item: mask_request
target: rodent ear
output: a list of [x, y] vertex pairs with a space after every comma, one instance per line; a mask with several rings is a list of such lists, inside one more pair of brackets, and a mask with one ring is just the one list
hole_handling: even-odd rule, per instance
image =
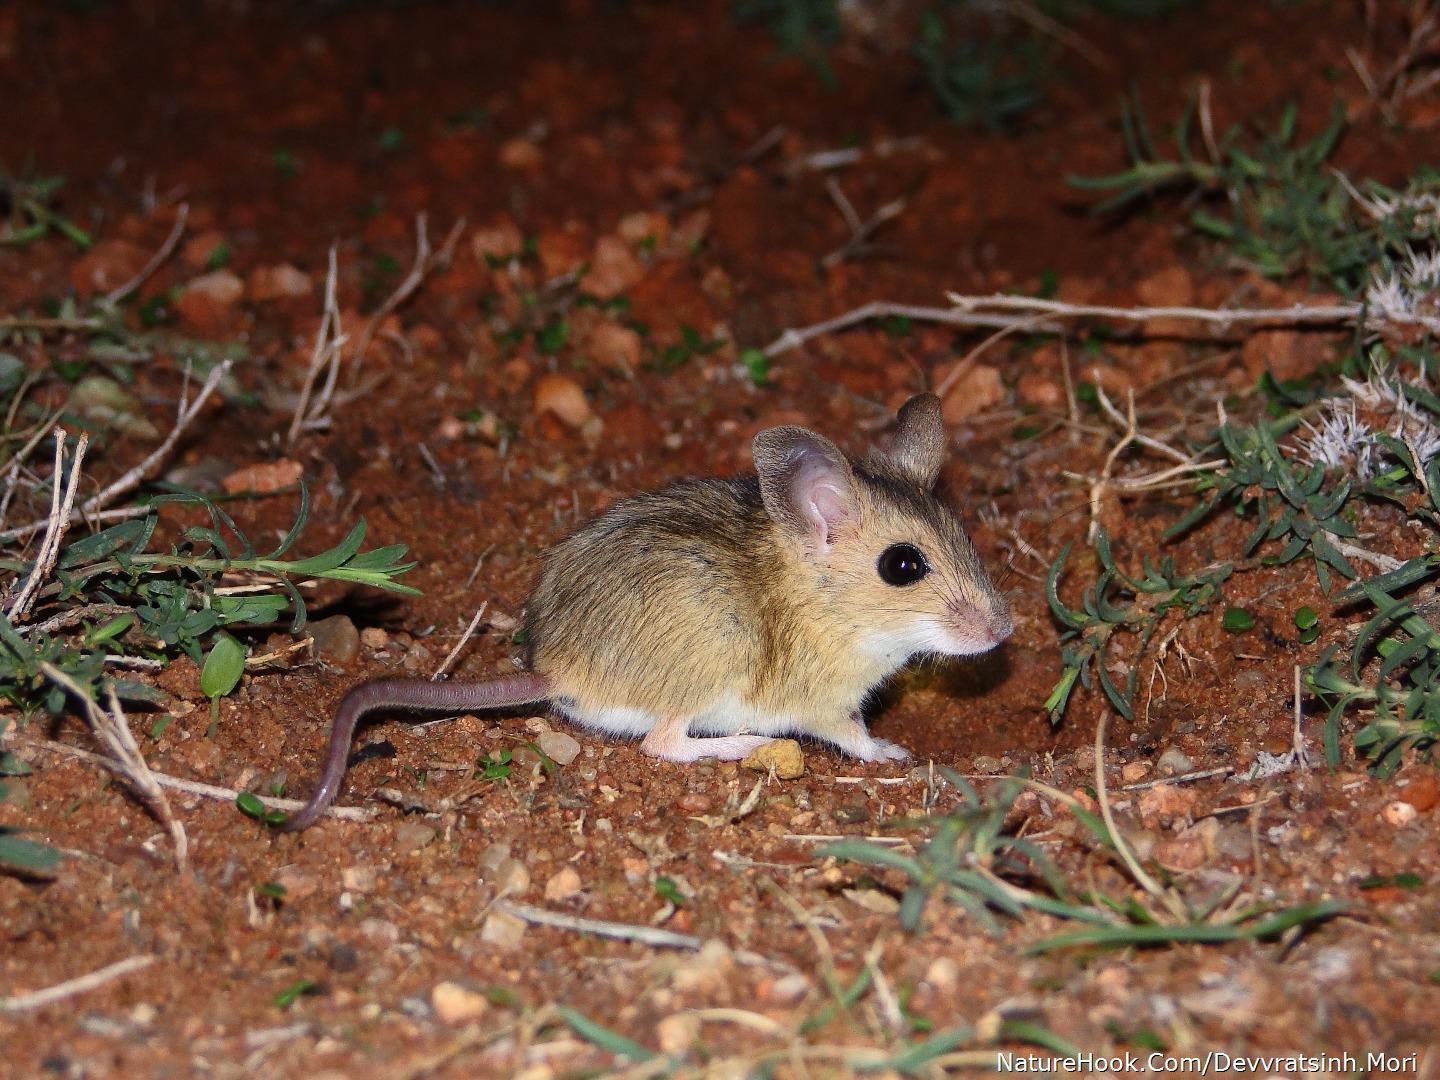
[[930, 392], [911, 397], [898, 411], [898, 427], [890, 450], [887, 455], [891, 462], [927, 490], [935, 484], [944, 461], [947, 436], [938, 397]]
[[820, 554], [830, 551], [835, 526], [858, 515], [854, 475], [845, 457], [829, 439], [803, 428], [789, 426], [766, 429], [755, 435], [752, 447], [765, 509], [770, 518]]

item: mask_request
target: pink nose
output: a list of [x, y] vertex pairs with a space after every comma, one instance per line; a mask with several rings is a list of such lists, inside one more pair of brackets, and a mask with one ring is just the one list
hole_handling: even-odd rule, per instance
[[983, 608], [979, 605], [966, 601], [960, 601], [953, 604], [952, 611], [956, 622], [979, 638], [987, 641], [992, 645], [997, 645], [1007, 639], [1013, 631], [1013, 624], [1008, 607], [999, 605]]

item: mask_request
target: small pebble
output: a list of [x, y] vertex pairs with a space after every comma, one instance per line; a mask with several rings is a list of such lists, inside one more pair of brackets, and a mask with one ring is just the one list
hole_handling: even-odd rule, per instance
[[1135, 761], [1124, 765], [1121, 772], [1122, 781], [1127, 784], [1133, 784], [1142, 781], [1150, 770], [1150, 765], [1145, 762]]
[[692, 989], [702, 991], [715, 990], [729, 982], [734, 970], [733, 955], [728, 945], [716, 938], [705, 942], [697, 953], [681, 961], [671, 975], [673, 988], [682, 991]]
[[512, 949], [519, 945], [527, 929], [525, 921], [506, 912], [493, 911], [486, 918], [482, 927], [480, 937], [483, 942], [503, 949]]
[[567, 376], [548, 372], [538, 379], [533, 394], [534, 411], [539, 415], [551, 414], [568, 428], [578, 430], [591, 419], [593, 412], [584, 391], [577, 381]]
[[700, 1018], [693, 1013], [686, 1012], [669, 1015], [658, 1022], [656, 1030], [658, 1044], [662, 1052], [668, 1054], [678, 1054], [689, 1050], [699, 1038], [701, 1025]]
[[480, 856], [478, 864], [483, 876], [487, 876], [495, 871], [511, 857], [512, 849], [508, 843], [497, 843], [489, 846]]
[[1415, 821], [1418, 816], [1418, 810], [1410, 803], [1398, 800], [1388, 804], [1382, 812], [1383, 818], [1387, 824], [1397, 828], [1403, 827]]
[[535, 742], [539, 749], [560, 766], [569, 766], [581, 752], [581, 746], [577, 740], [565, 732], [551, 730], [542, 732]]
[[491, 880], [500, 894], [512, 896], [522, 894], [528, 889], [531, 883], [529, 871], [523, 862], [513, 858], [507, 860], [497, 867]]
[[775, 739], [762, 745], [743, 760], [742, 766], [751, 770], [768, 773], [773, 768], [775, 775], [781, 779], [795, 779], [804, 775], [805, 769], [803, 754], [798, 742], [792, 739]]
[[431, 1004], [437, 1017], [442, 1021], [448, 1023], [459, 1023], [478, 1019], [486, 1013], [489, 1006], [484, 995], [453, 982], [446, 981], [437, 984], [433, 989], [431, 995]]
[[1184, 775], [1194, 770], [1194, 761], [1176, 747], [1171, 746], [1164, 751], [1156, 763], [1157, 771], [1164, 775], [1173, 776]]
[[1440, 785], [1437, 781], [1434, 770], [1429, 769], [1411, 778], [1399, 794], [1400, 799], [1420, 812], [1427, 812], [1435, 807], [1440, 800]]
[[385, 648], [389, 642], [389, 635], [382, 627], [367, 627], [360, 631], [360, 642], [366, 649], [377, 650]]
[[276, 461], [256, 463], [230, 472], [221, 481], [221, 487], [227, 493], [250, 492], [261, 494], [274, 493], [298, 483], [303, 475], [303, 466], [298, 462], [288, 459], [281, 459]]
[[811, 990], [811, 983], [803, 973], [795, 972], [784, 976], [774, 982], [771, 988], [770, 999], [778, 1004], [793, 1004], [798, 1002], [806, 996]]
[[409, 853], [420, 849], [431, 843], [437, 837], [437, 830], [433, 825], [419, 821], [403, 821], [394, 829], [394, 846], [400, 853]]
[[889, 894], [877, 889], [847, 889], [842, 891], [842, 895], [853, 904], [873, 913], [884, 915], [895, 915], [899, 909], [899, 901]]
[[559, 870], [549, 878], [544, 887], [545, 900], [556, 901], [567, 899], [575, 895], [581, 890], [581, 880], [579, 874], [573, 867], [567, 866]]
[[342, 887], [349, 892], [366, 893], [374, 890], [378, 882], [378, 873], [374, 867], [360, 865], [356, 865], [342, 869]]
[[307, 629], [313, 640], [313, 648], [316, 655], [340, 663], [350, 664], [359, 654], [360, 636], [352, 620], [346, 615], [336, 615], [308, 623]]
[[329, 951], [327, 962], [328, 968], [337, 973], [348, 973], [357, 969], [360, 961], [359, 952], [352, 946], [346, 943], [338, 942]]
[[361, 921], [359, 928], [362, 935], [375, 940], [390, 943], [397, 942], [400, 938], [400, 931], [397, 925], [389, 920], [372, 916]]
[[319, 886], [318, 876], [314, 872], [294, 866], [286, 866], [277, 871], [273, 878], [274, 882], [285, 889], [285, 899], [291, 901], [300, 900], [314, 894]]
[[948, 992], [953, 990], [958, 986], [959, 974], [958, 966], [954, 960], [948, 957], [938, 957], [930, 963], [924, 976], [924, 981], [937, 990]]

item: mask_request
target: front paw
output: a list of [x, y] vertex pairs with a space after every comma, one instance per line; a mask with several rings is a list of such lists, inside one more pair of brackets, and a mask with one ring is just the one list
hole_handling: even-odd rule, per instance
[[855, 755], [861, 760], [869, 762], [888, 761], [904, 762], [911, 759], [912, 755], [909, 751], [895, 743], [887, 740], [870, 738], [868, 744], [858, 749]]

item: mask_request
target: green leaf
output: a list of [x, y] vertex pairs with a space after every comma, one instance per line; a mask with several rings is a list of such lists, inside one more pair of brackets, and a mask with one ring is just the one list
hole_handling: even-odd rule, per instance
[[1088, 620], [1083, 613], [1068, 608], [1059, 599], [1057, 590], [1058, 580], [1071, 549], [1071, 545], [1067, 543], [1051, 565], [1047, 573], [1046, 584], [1046, 595], [1051, 609], [1055, 616], [1062, 624], [1075, 629], [1080, 629], [1087, 625]]
[[649, 1061], [658, 1056], [655, 1052], [604, 1026], [568, 1006], [556, 1005], [557, 1013], [580, 1037], [609, 1052], [638, 1063]]
[[247, 816], [262, 820], [269, 811], [261, 799], [250, 791], [240, 791], [236, 797], [236, 806]]
[[208, 697], [217, 698], [227, 695], [235, 688], [244, 672], [246, 649], [236, 639], [228, 634], [220, 634], [205, 660], [200, 677], [200, 688]]
[[770, 359], [762, 349], [752, 347], [742, 350], [739, 357], [739, 362], [747, 371], [754, 385], [758, 387], [768, 385], [770, 373]]
[[122, 634], [137, 620], [134, 612], [127, 612], [116, 617], [87, 633], [84, 640], [87, 645], [93, 647], [114, 639]]
[[1232, 632], [1242, 632], [1251, 629], [1255, 624], [1255, 619], [1251, 613], [1241, 607], [1228, 607], [1222, 617], [1222, 625], [1225, 630]]
[[677, 907], [685, 906], [686, 898], [676, 883], [671, 878], [664, 876], [655, 878], [654, 885], [655, 892], [663, 899]]
[[274, 996], [273, 1003], [277, 1008], [286, 1009], [300, 997], [314, 989], [317, 985], [314, 980], [303, 978], [289, 985]]
[[58, 563], [59, 568], [68, 569], [96, 562], [129, 545], [139, 537], [148, 534], [154, 527], [144, 518], [137, 518], [119, 524], [73, 542], [65, 547]]
[[308, 521], [309, 509], [309, 499], [308, 488], [302, 477], [299, 483], [300, 504], [297, 510], [295, 521], [279, 545], [268, 557], [272, 560], [278, 560], [291, 548], [303, 530]]
[[30, 841], [16, 835], [13, 830], [0, 828], [0, 864], [11, 866], [27, 872], [44, 873], [54, 868], [61, 861], [62, 853], [48, 846]]
[[342, 566], [355, 556], [363, 542], [367, 527], [363, 518], [352, 529], [342, 542], [328, 551], [288, 565], [287, 570], [293, 574], [303, 576], [319, 575]]
[[1304, 606], [1295, 611], [1293, 618], [1295, 626], [1301, 630], [1306, 630], [1316, 626], [1318, 622], [1318, 614], [1312, 607]]

